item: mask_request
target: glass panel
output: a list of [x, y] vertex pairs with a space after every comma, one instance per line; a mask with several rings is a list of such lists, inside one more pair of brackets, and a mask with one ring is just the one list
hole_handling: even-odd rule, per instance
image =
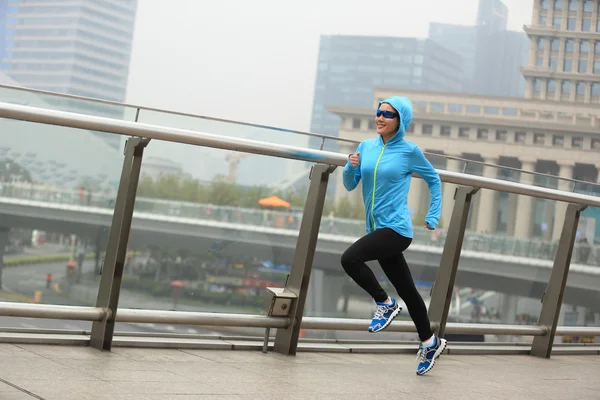
[[[600, 316], [598, 306], [600, 299], [600, 293], [598, 289], [598, 277], [594, 270], [589, 270], [590, 266], [600, 268], [600, 208], [594, 207], [589, 207], [581, 213], [577, 235], [568, 278], [558, 323], [561, 326], [582, 326], [595, 327], [600, 326]], [[586, 336], [565, 336], [556, 336], [555, 343], [599, 343], [600, 337]], [[600, 196], [600, 186], [591, 184], [576, 184], [575, 192], [596, 196]], [[586, 177], [588, 181], [594, 181], [593, 176], [598, 173], [589, 166]]]
[[[111, 221], [115, 197], [123, 162], [123, 153], [89, 131], [4, 119], [0, 119], [2, 141], [0, 148], [0, 230], [9, 229], [8, 242], [0, 244], [7, 252], [5, 256], [6, 266], [2, 272], [3, 289], [0, 293], [0, 300], [49, 304], [78, 305], [95, 305], [99, 280], [98, 274]], [[90, 322], [9, 318], [3, 318], [3, 326], [14, 326], [22, 328], [88, 329], [92, 326]]]
[[[74, 99], [63, 97], [57, 94], [43, 94], [31, 92], [26, 89], [19, 89], [4, 87], [0, 86], [0, 102], [25, 105], [27, 106], [71, 112], [90, 115], [122, 120], [134, 121], [136, 116], [137, 108], [109, 104], [87, 100]], [[122, 136], [107, 133], [94, 131], [93, 134], [106, 142], [115, 149], [122, 149], [124, 144]]]
[[[320, 137], [312, 137], [294, 132], [289, 130], [272, 127], [254, 126], [245, 125], [233, 122], [229, 122], [194, 116], [179, 115], [160, 111], [154, 111], [141, 109], [139, 116], [139, 121], [145, 123], [175, 128], [186, 129], [231, 137], [244, 138], [255, 140], [285, 144], [304, 147], [319, 148], [322, 140]], [[185, 166], [189, 169], [195, 169], [199, 171], [203, 169], [204, 164], [202, 160], [196, 160], [193, 168], [191, 164]], [[339, 118], [333, 116], [336, 120], [339, 126]], [[175, 144], [168, 144], [174, 146], [179, 146]], [[334, 149], [324, 149], [335, 151]], [[184, 160], [186, 164], [189, 162]]]

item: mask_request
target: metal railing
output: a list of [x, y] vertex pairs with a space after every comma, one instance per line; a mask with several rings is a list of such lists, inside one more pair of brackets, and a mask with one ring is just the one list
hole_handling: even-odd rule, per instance
[[[10, 104], [0, 104], [0, 118], [4, 118], [106, 132], [130, 136], [126, 144], [121, 178], [116, 199], [106, 255], [95, 307], [73, 307], [6, 303], [0, 304], [0, 315], [93, 320], [89, 344], [95, 348], [107, 350], [111, 349], [116, 321], [132, 321], [161, 323], [170, 322], [199, 325], [222, 326], [251, 326], [277, 329], [273, 350], [286, 354], [296, 354], [301, 328], [313, 329], [364, 330], [369, 321], [345, 319], [303, 318], [304, 309], [329, 176], [335, 167], [346, 165], [347, 155], [244, 139], [232, 140], [212, 134], [150, 125]], [[292, 268], [284, 289], [272, 291], [268, 316], [171, 312], [154, 310], [130, 310], [118, 308], [123, 270], [144, 149], [152, 139], [307, 161], [315, 163], [311, 171], [310, 184], [300, 227]], [[443, 181], [458, 185], [454, 198], [454, 206], [438, 272], [432, 291], [429, 314], [435, 332], [442, 337], [447, 333], [493, 333], [509, 335], [529, 335], [534, 337], [530, 353], [535, 356], [550, 357], [555, 335], [567, 332], [574, 332], [594, 335], [599, 333], [599, 328], [556, 328], [572, 254], [580, 212], [588, 206], [600, 207], [600, 198], [596, 197], [442, 170], [438, 172]], [[562, 230], [554, 263], [544, 296], [540, 316], [535, 326], [453, 324], [447, 323], [450, 304], [472, 196], [481, 188], [505, 192], [568, 203]], [[412, 323], [398, 322], [390, 325], [390, 331], [413, 331]]]
[[[288, 227], [285, 221], [288, 216], [293, 215], [295, 220], [301, 220], [303, 211], [283, 211], [269, 210], [266, 216], [264, 210], [253, 208], [246, 208], [136, 197], [135, 211], [218, 222], [228, 222], [251, 226], [269, 226], [282, 229], [295, 227]], [[557, 248], [557, 242], [540, 238], [522, 239], [500, 234], [495, 235], [466, 231], [462, 249], [496, 254], [549, 260], [554, 258]], [[0, 183], [0, 197], [6, 197], [27, 200], [46, 201], [50, 203], [67, 204], [113, 209], [115, 197], [97, 193], [88, 200], [85, 195], [83, 199], [77, 190], [68, 188], [47, 187], [31, 184]], [[365, 231], [365, 224], [363, 220], [333, 217], [327, 217], [321, 221], [319, 231], [322, 233], [335, 234], [342, 231], [344, 236], [362, 236]], [[573, 258], [578, 264], [600, 266], [600, 246], [585, 243], [575, 243]], [[434, 240], [431, 233], [425, 230], [415, 229], [414, 238], [417, 242], [436, 247], [443, 247], [446, 239], [445, 228], [437, 229], [443, 233]], [[280, 225], [274, 224], [276, 220], [283, 221]]]
[[[0, 84], [0, 88], [22, 92], [31, 93], [59, 98], [75, 100], [84, 103], [92, 103], [103, 104], [109, 106], [121, 107], [125, 109], [134, 109], [136, 113], [135, 121], [137, 122], [140, 115], [140, 111], [148, 111], [198, 119], [203, 120], [225, 123], [253, 128], [265, 129], [271, 131], [282, 132], [311, 137], [321, 138], [320, 150], [322, 150], [326, 141], [350, 143], [357, 145], [360, 143], [355, 140], [317, 133], [288, 129], [266, 125], [225, 119], [190, 113], [181, 112], [131, 104], [67, 94], [3, 84]], [[549, 174], [524, 170], [514, 167], [499, 165], [471, 159], [443, 154], [429, 152], [425, 151], [424, 154], [430, 157], [446, 160], [454, 160], [462, 162], [462, 172], [466, 173], [470, 165], [474, 165], [484, 167], [493, 167], [499, 170], [505, 170], [539, 177], [568, 182], [572, 184], [572, 191], [579, 184], [592, 186], [600, 189], [600, 184], [571, 178], [560, 177]]]

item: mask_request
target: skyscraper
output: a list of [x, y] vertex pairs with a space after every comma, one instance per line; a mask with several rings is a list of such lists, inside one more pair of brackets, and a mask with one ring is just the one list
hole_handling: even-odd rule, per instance
[[[402, 89], [415, 89], [427, 91], [444, 91], [455, 92], [460, 90], [460, 71], [461, 61], [460, 56], [427, 39], [416, 38], [324, 35], [321, 39], [312, 115], [311, 132], [337, 136], [339, 127], [339, 117], [324, 110], [326, 106], [373, 107], [373, 88], [384, 87]], [[308, 144], [313, 148], [319, 148], [320, 139], [312, 137]], [[335, 150], [335, 143], [326, 143], [326, 150]]]
[[[0, 68], [10, 77], [23, 86], [56, 92], [121, 102], [125, 100], [133, 35], [138, 0], [0, 0]], [[63, 106], [92, 114], [118, 118], [122, 116], [122, 110], [112, 107], [74, 102], [68, 105], [63, 102]], [[119, 136], [97, 133], [115, 147], [119, 145]]]
[[526, 98], [584, 103], [600, 103], [600, 0], [534, 0], [533, 24], [524, 28], [530, 40], [529, 64], [521, 69], [527, 83]]
[[440, 23], [431, 23], [429, 29], [429, 38], [461, 56], [463, 60], [461, 77], [462, 81], [462, 92], [467, 93], [491, 96], [523, 96], [525, 89], [525, 83], [519, 68], [527, 61], [528, 43], [527, 36], [521, 32], [507, 31], [508, 9], [501, 0], [479, 0], [476, 26], [468, 26]]

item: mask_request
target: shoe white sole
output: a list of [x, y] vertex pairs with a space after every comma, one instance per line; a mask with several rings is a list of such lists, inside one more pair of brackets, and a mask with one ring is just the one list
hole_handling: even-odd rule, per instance
[[392, 313], [392, 314], [388, 319], [384, 326], [377, 330], [367, 330], [371, 333], [377, 333], [382, 331], [388, 327], [398, 314], [402, 311], [402, 307], [400, 306], [398, 306]]
[[426, 369], [422, 372], [417, 372], [417, 375], [423, 375], [430, 371], [434, 366], [437, 359], [443, 352], [446, 348], [447, 344], [447, 340], [442, 338], [438, 338], [440, 341], [440, 345], [438, 349], [437, 349], [431, 362], [428, 368]]

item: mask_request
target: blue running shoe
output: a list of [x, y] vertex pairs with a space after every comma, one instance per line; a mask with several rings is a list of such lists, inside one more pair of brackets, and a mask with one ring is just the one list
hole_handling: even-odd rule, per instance
[[446, 339], [435, 337], [435, 344], [430, 347], [425, 347], [421, 345], [417, 354], [417, 360], [420, 360], [416, 371], [417, 375], [423, 375], [430, 371], [434, 366], [436, 360], [441, 354], [445, 350], [447, 343]]
[[392, 302], [391, 304], [388, 304], [377, 302], [377, 308], [374, 314], [373, 319], [368, 329], [369, 332], [374, 333], [381, 331], [387, 327], [400, 312], [402, 308], [398, 305], [395, 299], [391, 298]]

